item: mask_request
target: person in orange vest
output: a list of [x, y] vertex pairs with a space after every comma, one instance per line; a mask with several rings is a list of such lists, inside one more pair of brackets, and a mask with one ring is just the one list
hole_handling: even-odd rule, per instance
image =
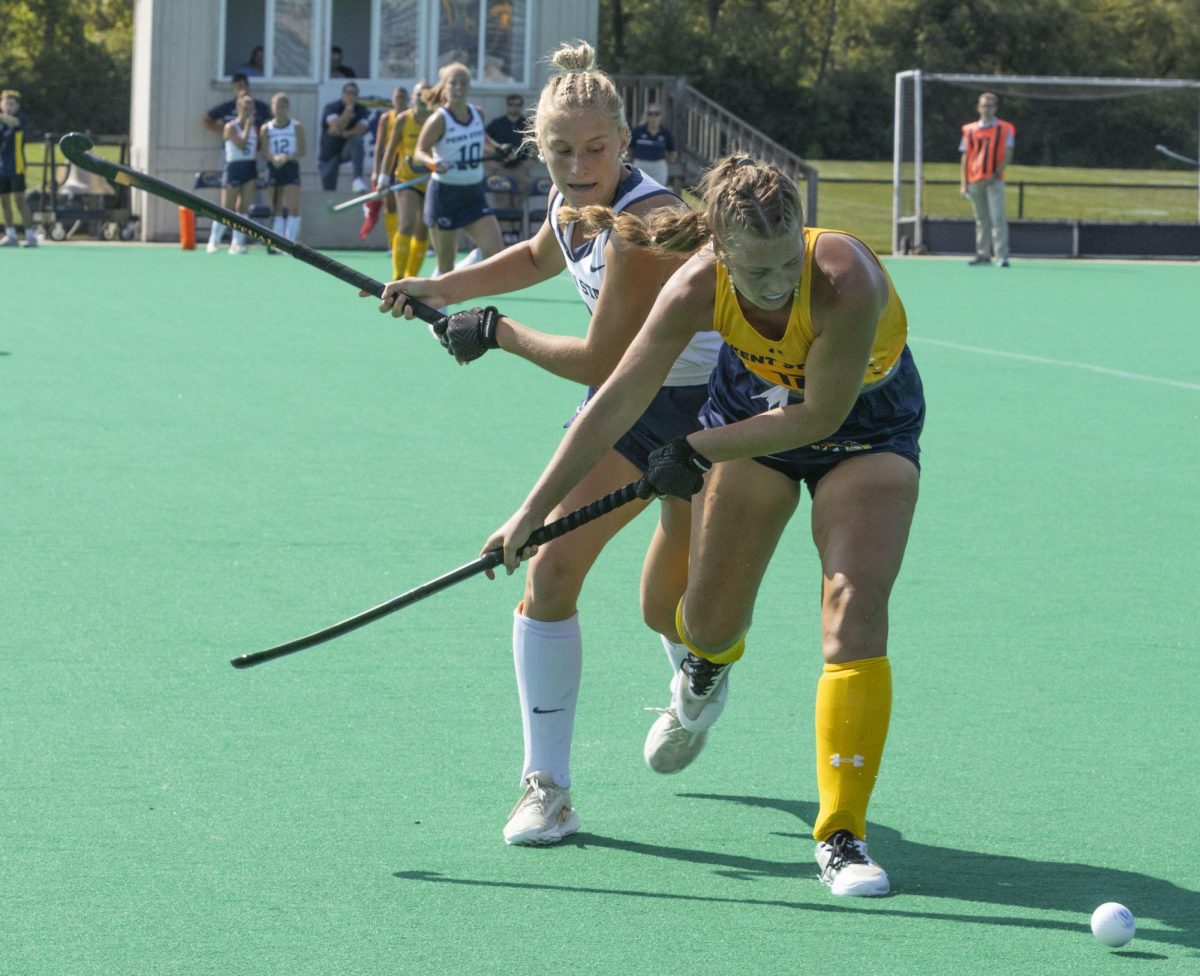
[[1004, 197], [1005, 171], [1012, 159], [1015, 143], [1015, 126], [997, 117], [998, 96], [990, 91], [980, 95], [977, 105], [979, 121], [963, 125], [959, 150], [961, 154], [961, 177], [960, 190], [963, 197], [971, 201], [976, 224], [976, 252], [969, 264], [975, 266], [990, 264], [993, 255], [1000, 267], [1008, 267], [1009, 239]]

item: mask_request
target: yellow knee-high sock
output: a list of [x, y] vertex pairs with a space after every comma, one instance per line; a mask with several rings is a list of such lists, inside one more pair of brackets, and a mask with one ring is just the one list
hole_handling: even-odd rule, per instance
[[840, 664], [826, 664], [818, 686], [816, 700], [816, 752], [820, 810], [812, 831], [816, 840], [824, 840], [837, 830], [844, 829], [865, 840], [867, 808], [878, 772], [889, 725], [892, 697], [891, 665], [887, 657], [877, 657]]
[[406, 269], [408, 262], [412, 237], [397, 232], [392, 238], [392, 266], [394, 278], [399, 279], [406, 276]]
[[715, 654], [701, 650], [694, 645], [684, 629], [682, 614], [683, 601], [682, 597], [676, 609], [676, 627], [682, 642], [693, 654], [715, 664], [730, 664], [735, 662], [743, 656], [745, 649], [745, 633], [730, 647], [723, 651]]
[[405, 277], [414, 277], [419, 275], [425, 258], [428, 245], [427, 240], [412, 238], [412, 243], [409, 252], [407, 264], [405, 271]]
[[398, 216], [394, 211], [388, 210], [385, 205], [384, 214], [384, 221], [386, 238], [389, 242], [393, 242], [398, 228]]

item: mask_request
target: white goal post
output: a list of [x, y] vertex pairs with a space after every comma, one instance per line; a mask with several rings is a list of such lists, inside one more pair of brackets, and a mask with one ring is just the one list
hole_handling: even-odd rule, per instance
[[[979, 91], [996, 89], [1001, 92], [1024, 89], [1027, 97], [1078, 99], [1099, 99], [1144, 93], [1149, 91], [1190, 90], [1197, 92], [1197, 145], [1180, 148], [1200, 158], [1200, 81], [1180, 79], [1152, 79], [1063, 76], [1030, 76], [924, 72], [918, 69], [899, 72], [895, 75], [892, 246], [893, 254], [901, 253], [901, 222], [912, 220], [912, 236], [908, 243], [912, 250], [919, 252], [923, 244], [923, 231], [925, 174], [924, 87], [927, 82], [942, 82], [960, 86], [977, 86]], [[1092, 95], [1055, 94], [1055, 88], [1062, 92], [1096, 90]], [[1198, 222], [1200, 218], [1200, 175], [1197, 171]], [[1017, 155], [1022, 152], [1018, 136]], [[1038, 96], [1030, 95], [1040, 90], [1045, 93]]]

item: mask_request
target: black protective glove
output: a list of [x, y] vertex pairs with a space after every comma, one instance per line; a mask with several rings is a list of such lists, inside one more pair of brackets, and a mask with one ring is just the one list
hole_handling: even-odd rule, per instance
[[494, 306], [455, 313], [441, 319], [433, 325], [434, 332], [448, 352], [462, 365], [480, 358], [488, 349], [498, 348], [496, 329], [499, 313]]
[[713, 463], [693, 449], [685, 437], [680, 437], [649, 454], [647, 471], [639, 484], [638, 493], [641, 498], [653, 495], [669, 495], [687, 499], [702, 488], [704, 475], [711, 469]]

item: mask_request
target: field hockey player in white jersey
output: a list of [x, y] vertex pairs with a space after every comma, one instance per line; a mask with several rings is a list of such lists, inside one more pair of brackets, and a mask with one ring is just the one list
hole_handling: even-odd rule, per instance
[[[621, 161], [630, 137], [623, 101], [609, 76], [595, 67], [593, 49], [584, 43], [560, 48], [553, 56], [554, 73], [540, 95], [530, 134], [554, 181], [548, 218], [532, 237], [479, 264], [434, 279], [406, 278], [387, 285], [381, 309], [404, 315], [404, 294], [438, 307], [526, 288], [569, 270], [591, 318], [585, 337], [544, 334], [487, 309], [456, 313], [448, 319], [441, 339], [460, 364], [471, 361], [490, 349], [503, 349], [559, 376], [589, 386], [587, 398], [603, 383], [639, 330], [661, 288], [681, 261], [663, 258], [604, 233], [589, 236], [573, 225], [558, 226], [555, 217], [560, 207], [600, 204], [644, 217], [661, 208], [687, 210], [680, 198]], [[579, 829], [571, 798], [570, 751], [582, 663], [582, 638], [577, 603], [586, 576], [607, 542], [649, 504], [640, 500], [544, 546], [529, 563], [523, 599], [514, 612], [513, 647], [525, 742], [520, 798], [503, 831], [507, 844], [552, 844]], [[654, 402], [562, 501], [556, 512], [564, 514], [639, 478], [650, 451], [699, 428], [697, 414], [707, 397], [707, 381], [721, 344], [718, 335], [700, 332], [676, 360]], [[658, 634], [672, 664], [672, 679], [688, 655], [675, 628], [675, 610], [686, 585], [691, 505], [681, 498], [663, 499], [659, 521], [644, 562], [641, 589], [642, 618]], [[704, 728], [685, 729], [674, 721], [678, 733], [664, 738], [657, 722], [645, 749], [646, 762], [657, 772], [673, 772], [688, 764], [704, 744]]]
[[272, 189], [272, 229], [293, 242], [297, 242], [300, 226], [300, 172], [299, 161], [306, 153], [305, 135], [301, 124], [290, 116], [290, 100], [285, 92], [277, 92], [272, 98], [273, 118], [261, 127], [260, 141], [267, 163], [268, 184]]
[[413, 156], [415, 162], [431, 170], [424, 208], [424, 217], [434, 245], [440, 275], [454, 269], [458, 236], [460, 229], [477, 246], [484, 258], [494, 255], [504, 246], [498, 222], [486, 200], [483, 163], [484, 147], [491, 142], [484, 129], [485, 120], [480, 108], [467, 102], [471, 79], [469, 68], [459, 63], [451, 63], [440, 70], [438, 83], [422, 92], [421, 96], [434, 111], [422, 127]]
[[[259, 133], [254, 120], [254, 99], [244, 92], [236, 101], [237, 116], [225, 124], [223, 131], [225, 163], [222, 184], [222, 205], [246, 217], [252, 201], [257, 175], [257, 145]], [[230, 254], [245, 254], [247, 250], [245, 233], [234, 229], [229, 250]], [[223, 225], [214, 220], [206, 252], [214, 253], [218, 252]]]

